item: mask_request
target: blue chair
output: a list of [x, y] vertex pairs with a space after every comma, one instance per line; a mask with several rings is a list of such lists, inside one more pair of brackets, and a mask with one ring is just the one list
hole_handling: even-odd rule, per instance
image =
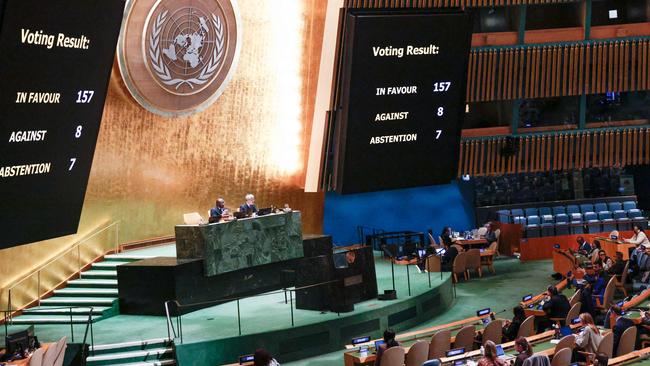
[[596, 213], [594, 212], [588, 212], [584, 214], [584, 220], [585, 222], [594, 221], [598, 221], [598, 217]]
[[554, 227], [555, 226], [552, 222], [548, 223], [546, 222], [540, 225], [541, 230], [541, 234], [543, 237], [548, 236], [555, 236], [555, 232]]
[[513, 217], [522, 216], [524, 216], [524, 211], [521, 209], [512, 209], [510, 212]]
[[642, 213], [641, 210], [637, 209], [632, 209], [628, 211], [628, 217], [632, 219], [638, 218], [642, 217]]
[[560, 222], [562, 223], [556, 223], [555, 226], [555, 231], [556, 235], [568, 235], [569, 233], [569, 224], [565, 222]]
[[568, 215], [561, 213], [563, 214], [557, 214], [555, 217], [555, 222], [559, 224], [560, 223], [565, 223], [565, 224], [569, 223], [569, 220]]
[[553, 212], [553, 213], [556, 217], [558, 214], [566, 214], [566, 210], [565, 206], [556, 206], [552, 208]]
[[601, 202], [594, 204], [594, 208], [595, 212], [608, 211], [608, 207], [606, 203]]
[[584, 228], [582, 218], [582, 214], [580, 213], [572, 213], [570, 216], [570, 228], [571, 234], [583, 234], [584, 232]]
[[526, 217], [522, 216], [515, 216], [513, 220], [514, 224], [520, 224], [524, 226], [527, 224]]
[[499, 210], [498, 212], [497, 210], [497, 215], [499, 222], [504, 223], [509, 223], [511, 222], [510, 217], [510, 211], [508, 210]]
[[603, 220], [610, 219], [611, 221], [612, 217], [612, 213], [608, 211], [602, 211], [598, 212], [598, 219], [602, 221]]
[[538, 209], [536, 208], [526, 208], [525, 211], [525, 215], [526, 217], [537, 216], [538, 214]]
[[609, 202], [608, 205], [608, 210], [612, 212], [619, 210], [622, 210], [622, 204], [619, 202]]
[[539, 210], [539, 216], [552, 215], [552, 211], [550, 207], [540, 207]]
[[[615, 215], [615, 219], [617, 227], [619, 231], [628, 231], [632, 230], [632, 220], [625, 216], [621, 217], [617, 217], [616, 213]], [[623, 212], [624, 215], [626, 211], [621, 210], [617, 211], [618, 212]]]
[[617, 230], [617, 222], [613, 219], [610, 218], [602, 220], [602, 232], [604, 232], [608, 233], [612, 231]]
[[613, 217], [616, 221], [617, 220], [624, 218], [628, 218], [627, 213], [626, 211], [622, 210], [617, 210], [613, 211]]
[[547, 214], [542, 216], [542, 222], [543, 224], [548, 223], [554, 223], [555, 221], [553, 215]]
[[581, 204], [580, 207], [581, 212], [584, 214], [590, 212], [594, 212], [594, 208], [592, 204]]
[[570, 215], [574, 213], [580, 213], [580, 208], [576, 205], [568, 205], [566, 208], [566, 212], [569, 216]]
[[541, 224], [540, 223], [540, 219], [539, 216], [533, 215], [528, 217], [527, 216], [527, 220], [528, 226], [537, 225]]
[[587, 226], [587, 233], [597, 233], [601, 232], [601, 225], [600, 221], [599, 221], [596, 213], [592, 212], [588, 212], [584, 214], [584, 224], [585, 222]]
[[626, 201], [624, 202], [623, 203], [623, 207], [622, 209], [626, 211], [630, 211], [630, 210], [638, 208], [636, 206], [636, 202], [632, 201]]

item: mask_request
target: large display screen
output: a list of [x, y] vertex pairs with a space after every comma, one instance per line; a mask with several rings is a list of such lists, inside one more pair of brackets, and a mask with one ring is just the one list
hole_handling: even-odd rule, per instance
[[449, 183], [456, 174], [466, 88], [466, 74], [471, 38], [471, 23], [469, 15], [462, 12], [444, 12], [414, 9], [405, 11], [351, 10], [345, 16], [341, 54], [341, 67], [338, 72], [338, 91], [336, 116], [334, 182], [338, 193], [353, 193]]
[[6, 0], [0, 3], [0, 248], [76, 233], [78, 226], [98, 134], [124, 8], [125, 0]]

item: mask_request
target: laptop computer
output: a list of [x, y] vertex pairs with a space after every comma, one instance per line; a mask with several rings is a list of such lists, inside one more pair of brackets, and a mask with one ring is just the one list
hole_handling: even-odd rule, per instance
[[248, 217], [248, 215], [244, 212], [234, 212], [233, 215], [236, 219], [242, 219]]
[[272, 213], [272, 208], [270, 207], [265, 207], [267, 208], [262, 208], [258, 210], [257, 215], [258, 216], [262, 216], [267, 215]]
[[496, 345], [496, 354], [498, 358], [506, 362], [516, 358], [515, 356], [506, 354], [505, 353], [503, 349], [502, 345], [498, 344], [500, 345]]

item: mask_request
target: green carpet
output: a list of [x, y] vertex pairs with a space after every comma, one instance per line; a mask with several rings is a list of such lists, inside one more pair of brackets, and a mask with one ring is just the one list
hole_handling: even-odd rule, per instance
[[[457, 297], [453, 306], [447, 311], [413, 329], [420, 329], [451, 322], [475, 315], [476, 310], [489, 307], [496, 312], [506, 309], [507, 311], [498, 316], [509, 319], [512, 315], [511, 309], [516, 306], [523, 296], [530, 293], [536, 294], [545, 290], [548, 285], [556, 283], [550, 276], [552, 269], [552, 260], [521, 262], [515, 259], [508, 259], [495, 261], [496, 275], [486, 274], [481, 279], [473, 278], [467, 282], [462, 282], [457, 285]], [[289, 366], [327, 366], [343, 364], [343, 350], [294, 362], [282, 364]]]

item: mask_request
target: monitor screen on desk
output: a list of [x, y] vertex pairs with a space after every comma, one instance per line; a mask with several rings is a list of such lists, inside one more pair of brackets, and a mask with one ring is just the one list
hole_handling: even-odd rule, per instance
[[448, 357], [452, 357], [464, 354], [465, 352], [465, 348], [456, 348], [458, 349], [454, 349], [447, 351], [446, 356]]
[[365, 336], [361, 337], [353, 338], [351, 342], [353, 346], [354, 345], [357, 345], [363, 343], [369, 342], [370, 340], [370, 336]]
[[385, 341], [383, 340], [378, 340], [376, 341], [375, 342], [375, 350], [378, 350], [379, 349], [381, 345], [385, 344]]
[[254, 362], [254, 355], [252, 354], [248, 355], [240, 356], [239, 359], [239, 364], [242, 364], [250, 362]]
[[496, 353], [497, 357], [499, 357], [505, 355], [505, 353], [501, 344], [497, 345], [496, 346]]
[[531, 294], [524, 296], [522, 299], [523, 302], [526, 302], [532, 300], [533, 296], [534, 295]]

